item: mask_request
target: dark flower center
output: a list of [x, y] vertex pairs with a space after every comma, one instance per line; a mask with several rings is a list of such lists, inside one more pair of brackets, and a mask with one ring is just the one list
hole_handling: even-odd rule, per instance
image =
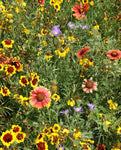
[[8, 143], [12, 140], [12, 135], [8, 133], [3, 137], [3, 140]]
[[17, 139], [20, 140], [24, 139], [23, 138], [23, 134], [18, 133], [17, 135]]
[[14, 127], [13, 132], [18, 132], [19, 130], [19, 128], [18, 127]]
[[37, 93], [36, 99], [37, 97], [37, 101], [41, 102], [41, 100], [42, 102], [45, 97], [45, 95], [41, 93], [39, 93], [38, 95]]
[[112, 51], [111, 56], [115, 57], [119, 54], [117, 52], [113, 52]]
[[7, 94], [7, 89], [4, 89], [3, 87], [3, 93], [6, 94]]
[[58, 127], [57, 126], [53, 129], [58, 130]]
[[6, 40], [5, 43], [6, 45], [10, 45], [11, 44], [11, 40]]
[[32, 80], [32, 84], [35, 85], [36, 85], [36, 84], [38, 80], [36, 78]]
[[10, 67], [6, 70], [10, 73], [12, 73], [14, 71], [13, 67]]
[[40, 141], [37, 145], [39, 149], [44, 150], [45, 150], [45, 144], [41, 142]]
[[24, 78], [23, 77], [21, 81], [23, 84], [27, 84], [27, 80]]
[[89, 81], [86, 82], [86, 87], [88, 88], [92, 88], [93, 86], [93, 82]]

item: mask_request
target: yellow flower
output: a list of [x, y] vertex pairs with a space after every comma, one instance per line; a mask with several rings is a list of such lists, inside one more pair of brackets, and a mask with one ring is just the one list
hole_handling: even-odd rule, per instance
[[38, 10], [42, 12], [43, 10], [44, 12], [44, 8], [42, 7], [41, 6]]
[[28, 35], [30, 34], [30, 31], [28, 29], [24, 29], [24, 33]]
[[82, 0], [83, 5], [84, 4], [88, 4], [88, 0]]
[[49, 4], [50, 2], [50, 5], [54, 5], [55, 4], [55, 0], [50, 0]]
[[68, 41], [75, 41], [75, 38], [72, 36], [68, 36]]
[[47, 42], [45, 41], [43, 41], [41, 42], [42, 46], [47, 46]]
[[50, 59], [54, 56], [50, 55], [46, 55], [44, 58], [44, 60], [49, 61], [50, 61]]
[[74, 129], [73, 136], [75, 139], [76, 140], [80, 139], [81, 137], [81, 132], [76, 129]]
[[11, 14], [7, 14], [7, 18], [10, 19], [14, 16]]
[[119, 126], [117, 130], [117, 134], [121, 134], [121, 127]]
[[93, 0], [89, 0], [89, 3], [92, 7], [94, 5], [94, 1]]
[[3, 42], [2, 40], [3, 47], [12, 48], [12, 44], [14, 43], [14, 40], [4, 40]]
[[60, 98], [60, 96], [56, 94], [53, 94], [51, 98], [54, 100], [58, 101]]
[[6, 75], [11, 76], [9, 77], [14, 76], [12, 75], [16, 73], [16, 69], [14, 65], [7, 65], [5, 68]]
[[113, 103], [113, 101], [111, 100], [106, 101], [109, 103], [109, 109], [111, 109], [116, 110], [118, 105], [117, 103]]
[[0, 138], [1, 142], [2, 140], [3, 145], [8, 147], [15, 141], [15, 137], [13, 133], [12, 135], [11, 132], [7, 130], [4, 132], [3, 132], [1, 137]]
[[10, 131], [14, 133], [15, 134], [18, 132], [20, 132], [22, 128], [18, 125], [12, 125], [12, 129]]
[[69, 129], [65, 128], [64, 128], [62, 132], [62, 133], [64, 136], [68, 136], [69, 132], [70, 133]]
[[48, 33], [47, 29], [42, 29], [41, 32], [42, 35], [47, 35]]
[[24, 141], [26, 134], [23, 132], [17, 132], [17, 134], [15, 135], [17, 143], [20, 143]]
[[35, 141], [35, 144], [39, 142], [41, 140], [42, 142], [45, 138], [46, 140], [46, 137], [44, 133], [39, 133]]
[[53, 129], [54, 132], [59, 132], [59, 131], [61, 128], [59, 124], [54, 124]]
[[10, 94], [10, 93], [9, 89], [5, 86], [3, 87], [1, 87], [1, 89], [0, 93], [4, 96], [9, 96]]
[[60, 5], [56, 3], [55, 2], [54, 7], [58, 13], [59, 9], [60, 11]]
[[0, 71], [3, 71], [4, 66], [2, 65], [4, 64], [0, 64]]
[[93, 35], [94, 34], [93, 31], [89, 31], [90, 35]]
[[95, 25], [94, 28], [95, 30], [99, 30], [99, 25]]
[[25, 76], [21, 76], [19, 82], [22, 86], [26, 87], [29, 83]]
[[83, 139], [83, 141], [89, 143], [94, 144], [94, 140], [87, 139]]
[[104, 21], [107, 21], [107, 17], [104, 17]]
[[26, 7], [26, 3], [24, 2], [22, 2], [21, 6], [24, 7]]
[[19, 13], [20, 12], [20, 8], [18, 7], [16, 7], [15, 10], [16, 13]]
[[75, 100], [74, 100], [71, 98], [72, 99], [68, 100], [67, 104], [71, 106], [72, 108], [75, 104]]

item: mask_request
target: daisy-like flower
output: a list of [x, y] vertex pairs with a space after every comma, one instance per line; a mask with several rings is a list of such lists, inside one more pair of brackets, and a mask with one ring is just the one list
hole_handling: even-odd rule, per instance
[[47, 35], [48, 34], [48, 30], [46, 29], [42, 29], [41, 32], [42, 35]]
[[76, 107], [73, 108], [75, 112], [77, 112], [81, 114], [81, 113], [83, 110], [83, 108], [82, 107], [74, 108]]
[[87, 93], [92, 93], [94, 91], [92, 90], [97, 91], [97, 82], [92, 82], [92, 76], [89, 80], [88, 82], [87, 79], [84, 79], [85, 82], [82, 84], [83, 91]]
[[35, 144], [39, 142], [38, 141], [42, 140], [46, 138], [45, 133], [39, 133], [35, 141]]
[[21, 76], [19, 82], [22, 86], [26, 87], [29, 83], [25, 76]]
[[54, 124], [53, 129], [53, 131], [57, 133], [57, 131], [58, 133], [61, 128], [59, 124]]
[[61, 29], [60, 31], [59, 25], [57, 25], [53, 27], [52, 29], [52, 33], [55, 37], [56, 36], [61, 34]]
[[12, 125], [12, 127], [11, 132], [15, 133], [16, 135], [16, 133], [21, 131], [21, 127], [18, 125]]
[[88, 46], [85, 47], [78, 51], [77, 56], [77, 58], [81, 58], [84, 57], [85, 54], [90, 51], [90, 47]]
[[72, 99], [68, 100], [67, 104], [71, 106], [72, 108], [75, 104], [75, 100], [71, 98]]
[[58, 101], [60, 98], [60, 96], [56, 94], [53, 94], [51, 98], [54, 100]]
[[75, 16], [77, 20], [78, 18], [78, 20], [82, 18], [86, 19], [85, 12], [87, 12], [88, 8], [89, 10], [89, 5], [88, 4], [84, 4], [84, 5], [83, 7], [82, 2], [79, 3], [81, 4], [75, 3], [76, 4], [72, 9], [73, 12], [74, 10], [75, 14], [73, 14], [74, 18]]
[[27, 135], [23, 132], [17, 132], [16, 136], [15, 134], [16, 140], [19, 144], [20, 143], [23, 142], [26, 136]]
[[89, 103], [87, 104], [88, 106], [91, 110], [95, 110], [97, 108], [92, 104]]
[[74, 25], [75, 24], [73, 24], [70, 22], [67, 24], [70, 29], [73, 29]]
[[49, 135], [50, 142], [53, 146], [54, 144], [57, 145], [59, 144], [59, 140], [60, 138], [58, 133], [51, 133], [50, 137]]
[[83, 5], [84, 4], [88, 4], [88, 0], [82, 0]]
[[83, 29], [88, 29], [88, 26], [87, 25], [83, 26], [80, 24], [79, 26]]
[[7, 131], [3, 132], [1, 137], [0, 138], [1, 142], [2, 140], [3, 145], [9, 147], [15, 140], [15, 136], [13, 134], [12, 135], [10, 131], [6, 130]]
[[86, 150], [91, 150], [91, 149], [87, 144], [87, 143], [80, 142], [80, 145]]
[[14, 76], [12, 75], [16, 73], [16, 69], [15, 66], [9, 65], [8, 64], [5, 68], [6, 75], [11, 76], [9, 77]]
[[37, 3], [41, 5], [39, 6], [44, 6], [44, 0], [36, 0], [39, 2]]
[[4, 96], [9, 96], [10, 94], [10, 93], [9, 89], [5, 86], [3, 87], [1, 87], [1, 89], [0, 93]]
[[71, 112], [69, 111], [71, 110], [67, 109], [63, 111], [60, 111], [61, 114], [67, 114]]
[[57, 3], [56, 4], [55, 2], [54, 7], [57, 12], [60, 10], [60, 5]]
[[36, 148], [37, 146], [38, 150], [48, 150], [48, 147], [47, 142], [46, 142], [42, 140], [43, 141], [38, 141], [38, 143], [36, 143]]
[[121, 127], [119, 126], [117, 130], [117, 134], [121, 134]]
[[3, 47], [12, 48], [12, 44], [14, 43], [14, 40], [4, 40], [3, 42], [2, 40]]
[[40, 109], [47, 106], [49, 102], [50, 104], [51, 100], [51, 95], [48, 89], [42, 86], [38, 87], [35, 88], [35, 89], [31, 91], [30, 96], [30, 104], [34, 107]]
[[64, 150], [64, 145], [63, 147], [60, 143], [57, 147], [57, 150]]
[[107, 52], [107, 56], [112, 60], [117, 59], [115, 60], [119, 60], [121, 57], [121, 51], [119, 50], [110, 50]]
[[39, 77], [35, 72], [35, 75], [33, 75], [31, 81], [30, 80], [31, 85], [33, 88], [37, 86], [39, 81]]

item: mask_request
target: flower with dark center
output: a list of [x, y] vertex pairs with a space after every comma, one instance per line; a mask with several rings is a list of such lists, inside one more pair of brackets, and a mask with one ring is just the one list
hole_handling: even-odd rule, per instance
[[92, 82], [92, 76], [89, 80], [88, 82], [87, 79], [84, 79], [85, 82], [82, 84], [83, 90], [84, 92], [88, 93], [92, 93], [94, 91], [92, 90], [97, 91], [97, 82]]
[[42, 86], [39, 87], [36, 87], [35, 89], [30, 92], [30, 104], [34, 107], [40, 109], [47, 106], [51, 101], [50, 97], [51, 99], [51, 95], [48, 89]]

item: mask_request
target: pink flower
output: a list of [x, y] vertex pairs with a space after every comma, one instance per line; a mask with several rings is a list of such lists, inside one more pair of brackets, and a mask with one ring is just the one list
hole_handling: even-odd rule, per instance
[[51, 98], [51, 95], [48, 89], [42, 86], [38, 87], [35, 88], [35, 89], [30, 92], [30, 104], [34, 107], [40, 109], [47, 106], [51, 101], [50, 96]]
[[85, 54], [90, 51], [90, 47], [88, 46], [85, 47], [78, 51], [77, 56], [79, 58], [85, 57], [84, 56]]
[[92, 82], [92, 76], [88, 82], [87, 79], [84, 79], [85, 82], [82, 84], [83, 90], [84, 92], [88, 93], [92, 93], [94, 91], [92, 90], [97, 91], [97, 82]]
[[44, 6], [44, 0], [36, 0], [38, 1], [38, 5], [39, 4], [42, 6]]
[[89, 10], [89, 5], [87, 4], [86, 3], [83, 7], [82, 5], [81, 1], [79, 5], [77, 4], [79, 3], [75, 3], [75, 5], [72, 9], [73, 12], [74, 10], [75, 14], [73, 14], [74, 18], [75, 16], [77, 20], [78, 18], [78, 20], [82, 18], [86, 19], [85, 12], [87, 12], [88, 8]]
[[118, 61], [121, 57], [121, 51], [119, 50], [110, 50], [107, 52], [107, 56], [110, 57], [111, 60], [117, 59]]

